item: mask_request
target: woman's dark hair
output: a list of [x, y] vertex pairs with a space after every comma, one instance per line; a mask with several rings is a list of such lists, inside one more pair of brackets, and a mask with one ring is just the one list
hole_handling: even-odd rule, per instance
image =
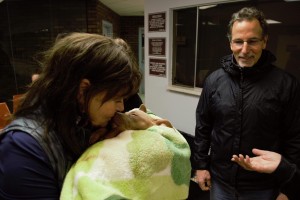
[[257, 19], [259, 22], [262, 29], [262, 36], [263, 38], [268, 35], [268, 25], [267, 23], [263, 12], [258, 10], [254, 7], [245, 7], [240, 10], [232, 15], [231, 19], [228, 25], [228, 29], [227, 36], [229, 39], [230, 42], [232, 38], [232, 29], [234, 22], [239, 21], [249, 20], [250, 21], [254, 19]]
[[[78, 116], [82, 115], [79, 110], [78, 99], [77, 97], [81, 80], [88, 79], [91, 84], [85, 95], [85, 102], [88, 103], [91, 98], [101, 92], [106, 92], [104, 102], [117, 95], [126, 97], [137, 92], [141, 79], [141, 74], [127, 49], [117, 43], [112, 39], [101, 35], [84, 33], [72, 33], [56, 41], [54, 45], [45, 53], [43, 61], [41, 62], [43, 69], [39, 77], [30, 87], [14, 116], [17, 117], [35, 115], [38, 109], [44, 118], [45, 136], [53, 129], [62, 139], [64, 144], [71, 153], [78, 156], [83, 151], [76, 135], [77, 128], [76, 123]], [[85, 105], [87, 111], [88, 105]]]

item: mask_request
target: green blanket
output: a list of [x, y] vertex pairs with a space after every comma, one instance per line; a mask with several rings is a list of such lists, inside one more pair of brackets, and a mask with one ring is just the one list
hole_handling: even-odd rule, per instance
[[190, 149], [188, 144], [184, 137], [174, 128], [170, 128], [162, 125], [160, 126], [153, 126], [145, 130], [130, 130], [122, 132], [116, 137], [98, 142], [88, 148], [73, 166], [68, 173], [65, 179], [60, 200], [100, 200], [104, 199], [109, 200], [132, 199], [141, 200], [173, 200], [186, 199], [188, 195], [191, 168], [190, 159]]

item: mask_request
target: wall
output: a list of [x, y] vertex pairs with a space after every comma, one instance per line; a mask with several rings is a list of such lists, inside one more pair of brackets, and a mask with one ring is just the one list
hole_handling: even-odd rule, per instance
[[[172, 64], [171, 54], [172, 44], [171, 45], [172, 37], [172, 33], [170, 28], [172, 23], [170, 10], [183, 7], [187, 7], [207, 3], [211, 4], [212, 1], [206, 0], [163, 0], [165, 1], [157, 0], [145, 0], [145, 49], [145, 103], [150, 110], [161, 117], [169, 119], [176, 128], [189, 134], [194, 135], [195, 123], [195, 112], [198, 102], [199, 96], [179, 93], [168, 90], [170, 71]], [[166, 37], [166, 53], [167, 73], [167, 77], [158, 77], [149, 75], [149, 64], [148, 43], [149, 37]], [[160, 12], [166, 12], [166, 32], [148, 32], [148, 17], [149, 13], [157, 13]], [[213, 1], [215, 2], [222, 2], [220, 1]]]
[[12, 99], [13, 95], [22, 93], [26, 91], [28, 85], [31, 81], [31, 74], [40, 71], [36, 58], [39, 58], [39, 53], [49, 48], [55, 39], [58, 33], [74, 31], [81, 32], [86, 32], [86, 5], [85, 1], [79, 0], [67, 0], [63, 1], [55, 0], [48, 0], [44, 1], [34, 0], [19, 0], [17, 1], [2, 1], [0, 5], [0, 50], [1, 54], [0, 59], [0, 102], [6, 102], [12, 111]]
[[144, 17], [142, 16], [122, 16], [120, 26], [121, 24], [121, 37], [130, 44], [131, 47], [134, 52], [136, 57], [138, 58], [138, 37], [139, 29], [140, 27], [144, 27]]
[[102, 20], [105, 20], [109, 22], [113, 25], [113, 34], [116, 38], [120, 36], [120, 16], [107, 7], [99, 1], [97, 0], [87, 0], [87, 18], [88, 22], [87, 27], [87, 32], [92, 33], [102, 33]]
[[105, 20], [109, 22], [113, 25], [113, 37], [120, 37], [124, 39], [132, 48], [137, 58], [138, 55], [138, 30], [140, 27], [144, 27], [144, 16], [120, 16], [102, 3], [97, 0], [87, 0], [87, 21], [88, 19], [87, 28], [87, 32], [92, 33], [102, 33], [102, 20]]

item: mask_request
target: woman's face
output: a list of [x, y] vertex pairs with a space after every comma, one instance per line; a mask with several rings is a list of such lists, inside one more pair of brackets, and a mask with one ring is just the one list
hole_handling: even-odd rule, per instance
[[117, 96], [113, 97], [105, 102], [103, 102], [106, 92], [102, 92], [95, 96], [91, 98], [91, 99], [89, 103], [88, 111], [91, 124], [95, 127], [106, 127], [108, 123], [112, 118], [115, 114], [117, 112], [121, 112], [124, 110], [123, 97]]
[[85, 100], [85, 95], [84, 95], [91, 85], [90, 81], [87, 79], [83, 79], [80, 84], [80, 85], [77, 97], [79, 102], [81, 111], [83, 112], [87, 112], [90, 120], [90, 123], [95, 127], [106, 127], [108, 123], [115, 114], [117, 112], [122, 112], [124, 109], [123, 99], [125, 99], [120, 95], [116, 94], [115, 97], [112, 98], [104, 102], [103, 101], [107, 92], [101, 92], [96, 95], [92, 97], [88, 103], [88, 111], [85, 111], [84, 107], [86, 99]]

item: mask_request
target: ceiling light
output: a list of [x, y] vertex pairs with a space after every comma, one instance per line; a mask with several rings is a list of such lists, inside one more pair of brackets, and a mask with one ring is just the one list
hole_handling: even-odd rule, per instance
[[207, 22], [202, 22], [202, 25], [217, 25], [209, 21]]
[[282, 22], [270, 19], [268, 19], [266, 20], [268, 24], [278, 24], [282, 23]]
[[210, 8], [218, 6], [216, 5], [209, 5], [205, 6], [199, 6], [198, 8], [201, 10], [209, 9]]

